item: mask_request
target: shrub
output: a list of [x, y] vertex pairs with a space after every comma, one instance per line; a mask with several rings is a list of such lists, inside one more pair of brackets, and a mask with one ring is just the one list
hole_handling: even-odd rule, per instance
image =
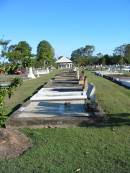
[[1, 87], [3, 88], [0, 88], [0, 126], [3, 126], [5, 121], [7, 117], [5, 115], [5, 111], [4, 100], [7, 95], [10, 99], [11, 97], [11, 96], [13, 93], [16, 87], [20, 86], [21, 84], [22, 86], [22, 79], [20, 78], [14, 78], [11, 82], [9, 86], [5, 88]]

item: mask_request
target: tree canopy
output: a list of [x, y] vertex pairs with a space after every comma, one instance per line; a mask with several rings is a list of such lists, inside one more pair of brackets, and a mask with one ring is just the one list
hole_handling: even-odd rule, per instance
[[97, 65], [95, 64], [104, 65], [108, 65], [119, 64], [121, 65], [126, 64], [130, 64], [130, 44], [123, 44], [123, 45], [116, 47], [114, 51], [113, 50], [113, 55], [107, 55], [109, 54], [103, 55], [101, 52], [96, 55], [97, 56], [93, 56], [93, 53], [95, 49], [95, 47], [91, 45], [87, 45], [84, 47], [79, 48], [73, 51], [71, 55], [71, 59], [76, 65], [80, 65], [84, 66], [89, 65]]
[[96, 48], [92, 45], [85, 45], [87, 46], [83, 47], [77, 49], [73, 51], [71, 55], [71, 59], [74, 63], [79, 65], [83, 64], [88, 63], [88, 59], [92, 56], [95, 49]]
[[50, 43], [48, 41], [44, 40], [40, 42], [37, 47], [37, 60], [41, 62], [41, 66], [42, 64], [46, 65], [50, 65], [54, 60], [54, 50]]
[[7, 57], [9, 61], [16, 64], [20, 64], [24, 66], [25, 67], [26, 67], [30, 66], [31, 60], [31, 51], [32, 49], [29, 44], [25, 41], [21, 41], [17, 44], [9, 46], [8, 50], [6, 54]]

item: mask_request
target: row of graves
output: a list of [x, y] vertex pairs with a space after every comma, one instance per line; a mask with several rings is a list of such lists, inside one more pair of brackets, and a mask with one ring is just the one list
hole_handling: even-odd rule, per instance
[[6, 123], [6, 127], [18, 128], [21, 127], [63, 127], [83, 126], [87, 124], [92, 124], [100, 120], [102, 116], [102, 114], [98, 107], [96, 103], [95, 90], [95, 85], [88, 83], [87, 78], [84, 74], [84, 72], [80, 73], [78, 69], [71, 70], [73, 69], [65, 69], [64, 71], [57, 75], [46, 84], [25, 103], [15, 112], [11, 116]]
[[1, 73], [1, 70], [0, 73], [0, 88], [3, 87], [1, 88], [8, 87], [10, 85], [11, 81], [15, 78], [21, 78], [23, 81], [30, 80], [40, 77], [40, 75], [43, 75], [51, 73], [49, 72], [55, 69], [51, 69], [47, 68], [46, 69], [40, 68], [33, 68], [31, 67], [27, 69], [23, 72], [25, 73], [21, 73], [21, 71], [16, 71], [20, 73], [9, 75], [5, 73]]
[[111, 68], [110, 70], [110, 68], [106, 70], [100, 71], [94, 71], [94, 73], [98, 76], [100, 76], [105, 78], [111, 81], [120, 85], [129, 89], [130, 87], [130, 68], [125, 68], [125, 67], [121, 69], [117, 68], [113, 68], [115, 69]]
[[101, 111], [98, 107], [95, 101], [95, 87], [93, 84], [89, 84], [86, 77], [83, 72], [79, 73], [79, 70], [66, 69], [54, 78], [52, 79], [46, 84], [35, 94], [16, 111], [9, 117], [6, 123], [6, 128], [0, 128], [0, 159], [7, 159], [14, 158], [22, 154], [28, 149], [32, 147], [32, 141], [21, 132], [17, 129], [24, 127], [38, 128], [41, 127], [47, 128], [68, 127], [74, 127], [78, 126], [82, 127], [92, 124], [90, 125], [96, 124], [102, 121], [103, 117], [101, 116], [103, 115]]

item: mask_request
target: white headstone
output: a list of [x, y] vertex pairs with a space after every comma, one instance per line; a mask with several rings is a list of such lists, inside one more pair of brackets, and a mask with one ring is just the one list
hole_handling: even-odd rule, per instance
[[32, 67], [30, 67], [29, 70], [28, 74], [28, 78], [32, 78], [32, 79], [36, 78], [34, 74], [33, 73]]
[[78, 81], [80, 76], [79, 73], [79, 68], [77, 71], [77, 75]]
[[49, 69], [48, 66], [46, 70], [47, 72], [48, 73], [49, 73]]

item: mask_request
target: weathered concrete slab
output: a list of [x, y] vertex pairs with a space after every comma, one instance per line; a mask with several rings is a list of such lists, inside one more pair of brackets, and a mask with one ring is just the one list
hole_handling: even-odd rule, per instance
[[88, 93], [79, 91], [77, 92], [60, 92], [62, 93], [58, 92], [53, 92], [55, 91], [51, 92], [51, 91], [49, 92], [45, 92], [47, 93], [41, 92], [36, 93], [34, 96], [32, 96], [30, 100], [35, 102], [40, 101], [60, 101], [67, 100], [65, 101], [69, 100], [67, 101], [74, 100], [86, 100], [87, 98], [87, 94]]
[[88, 112], [87, 114], [84, 105], [84, 101], [80, 101], [82, 100], [78, 101], [68, 101], [70, 102], [62, 101], [51, 101], [35, 102], [31, 102], [29, 105], [25, 107], [21, 107], [19, 110], [19, 115], [18, 113], [17, 118], [26, 117], [47, 117], [64, 116], [68, 116], [72, 117], [81, 116], [89, 116]]
[[[97, 121], [97, 118], [92, 115], [95, 115], [91, 112], [86, 112], [87, 107], [85, 103], [85, 100], [81, 99], [77, 100], [69, 99], [66, 98], [72, 95], [71, 94], [73, 92], [74, 96], [78, 96], [79, 92], [81, 95], [82, 90], [82, 86], [79, 86], [76, 76], [76, 72], [64, 72], [57, 76], [56, 76], [54, 80], [50, 80], [45, 87], [40, 90], [39, 91], [39, 92], [43, 92], [44, 96], [48, 94], [51, 95], [55, 93], [55, 98], [56, 97], [58, 97], [56, 94], [60, 94], [64, 96], [64, 99], [60, 100], [52, 101], [47, 100], [34, 102], [28, 101], [27, 105], [26, 103], [9, 118], [6, 124], [6, 127], [12, 127], [16, 128], [23, 127], [69, 127], [82, 126], [83, 124], [90, 123], [94, 123], [94, 121]], [[71, 78], [73, 79], [71, 82]], [[69, 96], [66, 94], [70, 94]]]

